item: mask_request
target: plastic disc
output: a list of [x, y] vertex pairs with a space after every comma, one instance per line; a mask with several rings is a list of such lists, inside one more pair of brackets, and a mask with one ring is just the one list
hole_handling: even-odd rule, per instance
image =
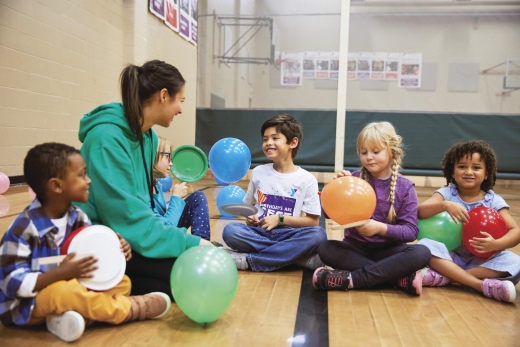
[[186, 145], [178, 147], [172, 154], [171, 157], [172, 165], [170, 170], [177, 179], [184, 182], [195, 182], [201, 179], [206, 175], [208, 168], [208, 159], [204, 152], [196, 146]]

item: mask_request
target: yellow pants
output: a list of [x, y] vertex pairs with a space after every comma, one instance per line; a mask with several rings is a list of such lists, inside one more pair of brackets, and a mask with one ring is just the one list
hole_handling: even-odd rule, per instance
[[79, 313], [88, 320], [104, 322], [114, 324], [121, 324], [129, 314], [131, 309], [131, 304], [128, 298], [131, 290], [131, 280], [125, 275], [119, 284], [110, 290], [99, 292], [89, 290], [81, 284], [75, 279], [67, 281], [59, 281], [52, 284], [39, 291], [35, 298], [35, 304], [28, 325], [40, 324], [44, 323], [47, 316], [53, 314], [62, 314], [67, 311], [75, 311]]

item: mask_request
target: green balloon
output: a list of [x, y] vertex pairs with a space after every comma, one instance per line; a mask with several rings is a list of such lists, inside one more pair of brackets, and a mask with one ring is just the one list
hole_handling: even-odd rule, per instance
[[199, 323], [209, 323], [218, 319], [230, 306], [235, 296], [238, 285], [238, 274], [235, 262], [224, 250], [208, 245], [193, 247], [184, 252], [175, 262], [172, 269], [170, 281], [173, 296], [180, 309], [192, 320]]
[[454, 250], [462, 243], [462, 223], [456, 224], [447, 212], [443, 212], [426, 219], [419, 219], [418, 224], [419, 232], [417, 240], [425, 238], [431, 239], [445, 244], [448, 250]]

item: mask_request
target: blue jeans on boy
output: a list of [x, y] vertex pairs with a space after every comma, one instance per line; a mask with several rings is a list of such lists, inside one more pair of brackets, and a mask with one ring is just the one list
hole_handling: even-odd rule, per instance
[[250, 227], [241, 223], [230, 223], [224, 227], [223, 234], [223, 239], [229, 247], [247, 255], [247, 260], [252, 270], [258, 272], [267, 272], [276, 270], [294, 263], [299, 257], [314, 255], [317, 251], [318, 245], [327, 239], [326, 231], [319, 226], [298, 228], [284, 227], [279, 227], [272, 230], [268, 231], [260, 227]]

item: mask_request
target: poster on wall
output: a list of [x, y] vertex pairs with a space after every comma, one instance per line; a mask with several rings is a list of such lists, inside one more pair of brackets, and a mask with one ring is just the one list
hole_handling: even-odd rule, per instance
[[178, 0], [166, 0], [165, 3], [165, 12], [166, 14], [164, 20], [165, 24], [173, 30], [177, 32], [179, 31], [178, 20]]
[[191, 7], [190, 26], [190, 41], [196, 45], [197, 45], [198, 24], [198, 9], [197, 0], [191, 0], [191, 4], [190, 9]]
[[159, 18], [163, 20], [164, 20], [165, 6], [165, 0], [150, 0], [149, 7], [150, 12], [151, 12]]
[[288, 54], [282, 55], [281, 72], [281, 85], [286, 86], [297, 86], [302, 85], [303, 73], [303, 69], [302, 56], [298, 54]]
[[303, 78], [306, 79], [314, 79], [315, 77], [316, 63], [316, 53], [314, 52], [304, 52], [302, 57], [303, 61]]
[[190, 0], [180, 0], [179, 17], [179, 32], [180, 36], [190, 41], [191, 36], [190, 33], [191, 24], [190, 5]]
[[364, 52], [360, 52], [359, 54], [358, 52], [357, 66], [357, 70], [356, 75], [357, 79], [369, 79], [371, 74], [371, 65], [372, 53]]
[[385, 75], [384, 74], [385, 60], [386, 62], [387, 53], [379, 52], [373, 53], [373, 54], [371, 62], [371, 70], [370, 79], [377, 80], [383, 80]]
[[330, 59], [329, 53], [325, 52], [319, 52], [317, 53], [316, 62], [316, 71], [315, 78], [318, 79], [329, 79]]
[[358, 54], [356, 53], [350, 53], [348, 54], [347, 71], [347, 80], [352, 80], [356, 79], [357, 65], [357, 60]]
[[331, 52], [330, 55], [330, 67], [329, 78], [332, 79], [338, 79], [339, 75], [339, 52]]
[[385, 65], [385, 74], [384, 79], [387, 80], [397, 80], [398, 78], [399, 72], [399, 68], [401, 57], [401, 53], [388, 53], [386, 58]]
[[421, 77], [422, 53], [416, 53], [414, 54], [403, 54], [401, 57], [400, 72], [398, 84], [398, 87], [405, 88], [421, 88]]

